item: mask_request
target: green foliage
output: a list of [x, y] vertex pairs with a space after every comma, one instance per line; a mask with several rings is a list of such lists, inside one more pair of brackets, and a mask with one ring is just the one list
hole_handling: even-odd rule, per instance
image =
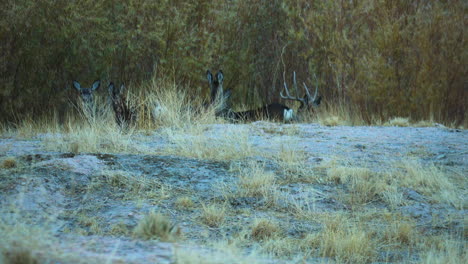
[[[407, 1], [373, 0], [353, 1], [281, 0], [264, 1], [244, 0], [229, 1], [133, 0], [114, 1], [64, 0], [5, 0], [0, 11], [0, 121], [13, 121], [25, 115], [49, 114], [53, 108], [62, 115], [70, 108], [69, 101], [78, 97], [70, 84], [74, 78], [86, 86], [96, 79], [132, 84], [132, 90], [144, 89], [146, 83], [154, 79], [171, 79], [182, 87], [190, 87], [192, 94], [207, 98], [208, 89], [204, 73], [207, 68], [225, 70], [225, 87], [233, 89], [234, 106], [247, 105], [251, 107], [278, 100], [284, 77], [289, 81], [292, 71], [296, 71], [300, 82], [313, 83], [313, 73], [317, 74], [324, 101], [330, 104], [344, 103], [350, 105], [366, 119], [407, 116], [415, 120], [433, 118], [441, 122], [466, 122], [468, 92], [466, 88], [467, 64], [466, 41], [464, 37], [464, 14], [467, 7], [466, 1]], [[98, 93], [105, 94], [107, 90], [101, 89]]]

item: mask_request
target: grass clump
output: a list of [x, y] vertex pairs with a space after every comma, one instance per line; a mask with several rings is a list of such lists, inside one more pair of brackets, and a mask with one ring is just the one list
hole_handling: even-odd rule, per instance
[[180, 209], [189, 209], [194, 207], [194, 203], [191, 197], [187, 196], [182, 196], [184, 197], [179, 197], [175, 202], [175, 206]]
[[258, 197], [260, 196], [263, 197], [267, 196], [270, 191], [274, 189], [275, 183], [275, 176], [273, 172], [269, 172], [265, 171], [264, 164], [260, 164], [257, 162], [250, 162], [247, 166], [240, 168], [239, 175], [239, 185], [242, 195]]
[[0, 263], [7, 264], [38, 264], [42, 263], [43, 260], [39, 258], [36, 254], [34, 254], [30, 248], [28, 248], [22, 247], [18, 245], [14, 245], [8, 249], [6, 249], [2, 250], [0, 254]]
[[281, 149], [277, 156], [274, 157], [281, 169], [284, 175], [281, 184], [299, 183], [314, 183], [322, 180], [320, 178], [314, 171], [314, 168], [308, 164], [307, 156], [306, 152], [293, 147], [286, 147], [283, 145], [281, 145]]
[[381, 191], [385, 190], [386, 184], [382, 181], [380, 181], [378, 176], [368, 168], [352, 167], [336, 167], [330, 168], [327, 172], [327, 177], [332, 181], [338, 184], [344, 184], [346, 193], [342, 194], [342, 200], [352, 205], [357, 205], [366, 203], [372, 201], [377, 198]]
[[243, 129], [235, 126], [229, 126], [220, 131], [210, 131], [209, 127], [202, 125], [195, 125], [180, 129], [168, 129], [164, 131], [168, 139], [174, 145], [164, 150], [167, 152], [176, 155], [200, 159], [219, 160], [225, 161], [226, 160], [240, 159], [254, 155], [255, 151], [254, 149], [248, 140], [249, 135], [247, 129]]
[[158, 80], [154, 78], [142, 89], [148, 92], [142, 92], [139, 96], [141, 103], [139, 109], [140, 117], [138, 121], [138, 127], [150, 130], [160, 127], [175, 129], [184, 129], [196, 125], [204, 125], [214, 123], [218, 121], [215, 115], [216, 105], [211, 105], [204, 108], [201, 98], [190, 95], [186, 92], [191, 88], [178, 86], [173, 80], [163, 79]]
[[406, 127], [410, 126], [410, 122], [409, 118], [400, 117], [396, 117], [391, 119], [385, 123], [384, 122], [384, 126], [393, 126], [402, 127]]
[[400, 220], [391, 221], [384, 230], [383, 235], [383, 240], [390, 244], [396, 244], [404, 246], [411, 246], [415, 244], [417, 240], [417, 236], [415, 226], [413, 223], [404, 221]]
[[340, 263], [369, 263], [375, 259], [377, 250], [376, 246], [376, 241], [372, 240], [371, 233], [365, 231], [365, 228], [361, 228], [351, 223], [347, 218], [340, 215], [336, 215], [328, 218], [324, 224], [325, 225], [324, 229], [317, 234], [309, 234], [303, 241], [303, 245], [308, 251], [312, 251], [316, 248], [318, 248], [319, 254], [323, 257], [330, 257], [339, 262]]
[[[61, 255], [59, 251], [55, 250], [58, 248], [54, 237], [42, 227], [26, 223], [20, 218], [14, 219], [14, 224], [6, 222], [4, 218], [0, 218], [0, 263], [5, 264], [30, 264], [51, 263], [60, 262]], [[69, 263], [74, 261], [70, 258], [73, 256], [66, 256], [69, 258]], [[15, 217], [20, 217], [19, 215], [15, 215]]]
[[202, 204], [202, 213], [200, 217], [202, 223], [210, 227], [218, 227], [222, 225], [225, 219], [226, 212], [226, 208], [223, 206], [221, 207], [215, 204], [207, 205]]
[[162, 192], [163, 189], [160, 183], [153, 179], [147, 177], [143, 175], [134, 174], [126, 171], [120, 170], [103, 170], [95, 179], [94, 177], [92, 184], [89, 186], [90, 190], [100, 190], [103, 186], [107, 187], [110, 186], [116, 190], [126, 190], [125, 197], [130, 198], [137, 196], [140, 197], [146, 197], [154, 196], [154, 190], [159, 188]]
[[7, 157], [1, 161], [1, 163], [0, 167], [5, 169], [9, 169], [16, 168], [18, 166], [18, 162], [16, 158], [14, 157]]
[[170, 242], [175, 241], [180, 237], [180, 229], [176, 227], [176, 225], [172, 224], [168, 217], [153, 211], [148, 214], [141, 220], [139, 222], [135, 228], [133, 233], [134, 237], [146, 240], [158, 240], [166, 242]]
[[421, 259], [418, 263], [425, 264], [449, 264], [468, 263], [468, 254], [466, 250], [466, 242], [459, 240], [454, 240], [451, 238], [445, 237], [439, 239], [429, 248], [423, 251]]
[[331, 115], [332, 116], [328, 116], [321, 119], [319, 119], [320, 124], [327, 126], [334, 126], [345, 125], [347, 124], [345, 120], [341, 119], [339, 116]]
[[272, 221], [268, 219], [256, 219], [253, 225], [252, 226], [251, 234], [251, 238], [255, 240], [260, 241], [276, 237], [281, 234], [282, 231], [280, 227], [277, 223]]
[[435, 202], [442, 202], [450, 204], [457, 208], [461, 209], [464, 208], [463, 188], [467, 183], [466, 178], [462, 175], [454, 174], [450, 174], [446, 171], [432, 164], [423, 164], [416, 160], [408, 160], [397, 166], [401, 167], [400, 171], [394, 173], [395, 180], [398, 180], [402, 186], [412, 188], [421, 193], [428, 196]]

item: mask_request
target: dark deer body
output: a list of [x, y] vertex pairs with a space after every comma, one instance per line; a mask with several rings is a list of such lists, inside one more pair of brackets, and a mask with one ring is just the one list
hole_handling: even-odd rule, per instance
[[113, 83], [111, 82], [108, 87], [110, 97], [115, 116], [115, 119], [120, 128], [124, 128], [129, 125], [133, 125], [136, 120], [136, 110], [129, 106], [129, 104], [124, 93], [125, 87], [122, 83], [120, 89], [116, 89]]
[[265, 119], [279, 121], [290, 121], [293, 115], [293, 110], [286, 106], [282, 104], [278, 103], [273, 103], [257, 109], [239, 112], [232, 112], [231, 117], [236, 120], [251, 121], [262, 119]]

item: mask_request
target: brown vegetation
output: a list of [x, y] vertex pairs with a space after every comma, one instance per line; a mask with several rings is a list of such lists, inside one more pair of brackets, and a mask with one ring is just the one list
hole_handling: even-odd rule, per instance
[[[77, 97], [75, 90], [71, 88], [71, 80], [78, 79], [88, 83], [100, 77], [105, 85], [110, 81], [128, 83], [135, 94], [143, 91], [154, 76], [156, 81], [175, 80], [176, 85], [188, 90], [190, 95], [206, 98], [209, 92], [203, 75], [207, 68], [222, 68], [226, 74], [225, 87], [233, 90], [234, 106], [246, 105], [251, 109], [262, 104], [278, 101], [283, 82], [282, 73], [296, 71], [299, 79], [309, 82], [317, 75], [321, 94], [324, 98], [325, 108], [341, 105], [353, 116], [361, 116], [366, 123], [401, 116], [414, 120], [431, 119], [448, 124], [466, 125], [466, 71], [467, 57], [464, 20], [466, 7], [465, 1], [324, 1], [276, 1], [261, 2], [249, 0], [212, 2], [203, 0], [188, 3], [181, 1], [140, 1], [128, 0], [116, 2], [7, 0], [0, 12], [1, 57], [0, 72], [0, 121], [20, 121], [26, 116], [51, 115], [51, 109], [56, 109], [62, 122], [69, 108], [69, 102]], [[336, 120], [324, 121], [333, 125], [341, 122]]]

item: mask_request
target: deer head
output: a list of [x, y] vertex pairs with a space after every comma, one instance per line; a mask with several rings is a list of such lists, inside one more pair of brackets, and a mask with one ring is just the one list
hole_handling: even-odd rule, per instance
[[108, 87], [109, 94], [111, 98], [112, 102], [121, 102], [125, 99], [124, 92], [125, 88], [124, 84], [121, 85], [119, 89], [116, 89], [113, 83], [111, 82]]
[[210, 103], [216, 107], [216, 116], [226, 115], [230, 110], [228, 102], [231, 95], [231, 90], [224, 91], [223, 86], [224, 75], [222, 71], [223, 70], [219, 70], [214, 78], [209, 69], [206, 73], [210, 88]]
[[293, 72], [293, 86], [295, 90], [296, 94], [296, 96], [291, 96], [287, 86], [286, 81], [284, 83], [284, 88], [286, 93], [286, 97], [281, 91], [280, 96], [280, 97], [287, 100], [291, 100], [298, 101], [300, 102], [300, 106], [298, 110], [298, 114], [306, 110], [309, 110], [311, 107], [320, 105], [322, 97], [322, 96], [318, 95], [318, 80], [314, 73], [314, 77], [316, 80], [316, 87], [314, 95], [315, 96], [311, 96], [311, 95], [308, 88], [306, 84], [304, 82], [303, 85], [305, 90], [305, 94], [302, 98], [298, 97], [299, 92], [298, 89], [296, 79], [296, 74], [297, 73]]
[[93, 94], [100, 86], [100, 81], [98, 80], [93, 83], [93, 85], [89, 88], [85, 88], [81, 87], [80, 83], [76, 81], [73, 81], [73, 84], [75, 88], [80, 94], [80, 96], [84, 105], [90, 109], [92, 109], [93, 99]]

